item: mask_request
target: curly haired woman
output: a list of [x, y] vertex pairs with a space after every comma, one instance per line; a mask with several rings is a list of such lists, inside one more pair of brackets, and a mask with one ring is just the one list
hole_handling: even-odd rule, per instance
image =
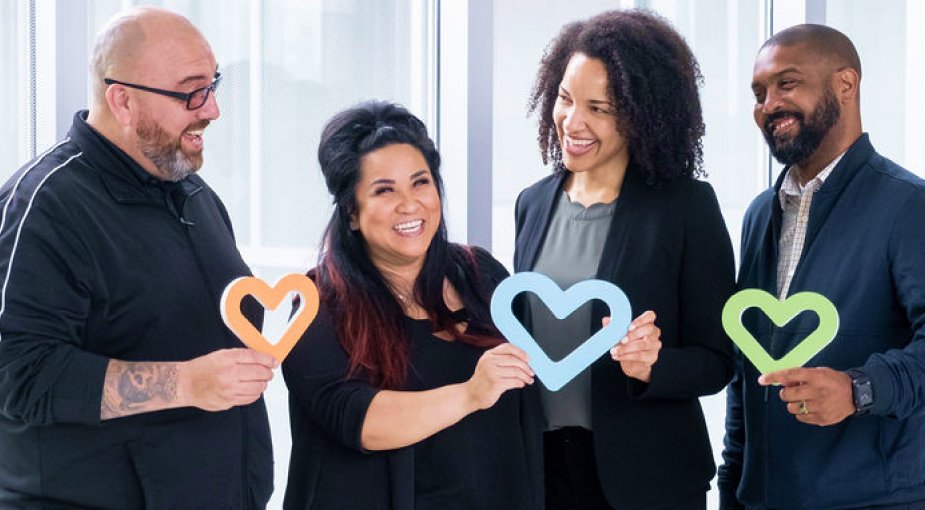
[[[715, 468], [699, 397], [721, 391], [732, 374], [732, 349], [720, 326], [721, 307], [734, 290], [734, 264], [731, 243], [712, 187], [701, 180], [703, 122], [697, 89], [701, 78], [696, 60], [681, 36], [663, 19], [644, 11], [613, 11], [567, 25], [549, 45], [542, 60], [530, 102], [530, 113], [538, 114], [540, 151], [554, 172], [523, 191], [517, 200], [515, 270], [544, 272], [563, 288], [592, 277], [616, 283], [629, 297], [636, 318], [613, 348], [557, 393], [541, 389], [547, 429], [543, 436], [547, 509], [703, 509]], [[564, 320], [556, 320], [537, 299], [526, 299], [523, 319], [552, 359], [563, 357], [600, 327], [608, 312], [602, 302], [588, 303]]]

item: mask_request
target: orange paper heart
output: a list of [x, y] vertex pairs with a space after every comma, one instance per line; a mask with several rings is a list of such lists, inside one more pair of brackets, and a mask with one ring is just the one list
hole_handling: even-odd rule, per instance
[[[300, 274], [287, 274], [272, 287], [257, 277], [241, 277], [234, 280], [225, 288], [220, 305], [222, 318], [229, 329], [236, 334], [241, 341], [254, 350], [268, 354], [282, 362], [302, 336], [316, 316], [319, 308], [319, 296], [315, 285], [307, 276]], [[267, 309], [276, 309], [287, 295], [294, 291], [300, 295], [300, 307], [292, 316], [285, 331], [277, 343], [271, 343], [263, 335], [241, 312], [241, 302], [245, 296], [252, 295]]]

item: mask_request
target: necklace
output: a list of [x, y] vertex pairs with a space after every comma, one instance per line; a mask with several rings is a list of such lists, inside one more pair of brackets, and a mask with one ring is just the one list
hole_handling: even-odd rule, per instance
[[407, 292], [409, 291], [400, 291], [397, 289], [393, 288], [393, 292], [401, 304], [405, 305], [412, 301], [414, 300], [411, 299], [414, 295], [413, 291]]
[[413, 285], [402, 285], [400, 286], [390, 282], [389, 287], [393, 294], [404, 307], [414, 300], [414, 289]]

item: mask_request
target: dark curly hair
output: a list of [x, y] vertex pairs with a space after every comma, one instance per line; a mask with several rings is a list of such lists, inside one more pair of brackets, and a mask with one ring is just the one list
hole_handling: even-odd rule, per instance
[[547, 47], [539, 68], [529, 103], [529, 113], [538, 115], [538, 139], [544, 164], [552, 161], [555, 171], [565, 171], [553, 114], [560, 84], [571, 55], [581, 53], [603, 62], [607, 70], [610, 100], [616, 105], [617, 129], [628, 142], [631, 164], [641, 171], [649, 184], [654, 186], [681, 176], [692, 178], [705, 176], [702, 166], [702, 137], [705, 132], [698, 89], [703, 80], [697, 61], [684, 40], [664, 18], [644, 10], [606, 11], [587, 20], [568, 24]]

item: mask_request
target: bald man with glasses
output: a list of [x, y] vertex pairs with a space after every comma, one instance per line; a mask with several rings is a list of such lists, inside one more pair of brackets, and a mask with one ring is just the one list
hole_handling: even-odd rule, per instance
[[[228, 215], [219, 198], [196, 173], [203, 163], [204, 131], [219, 115], [216, 93], [221, 77], [209, 44], [187, 19], [163, 9], [141, 8], [124, 12], [109, 22], [96, 39], [91, 64], [93, 95], [90, 110], [78, 112], [67, 137], [23, 167], [0, 189], [0, 487], [0, 508], [202, 508], [245, 509], [264, 508], [272, 491], [272, 457], [268, 420], [262, 396], [277, 364], [272, 358], [245, 348], [223, 325], [218, 300], [227, 282], [251, 273], [236, 248]], [[258, 324], [262, 318], [258, 304], [245, 301], [244, 312]]]

